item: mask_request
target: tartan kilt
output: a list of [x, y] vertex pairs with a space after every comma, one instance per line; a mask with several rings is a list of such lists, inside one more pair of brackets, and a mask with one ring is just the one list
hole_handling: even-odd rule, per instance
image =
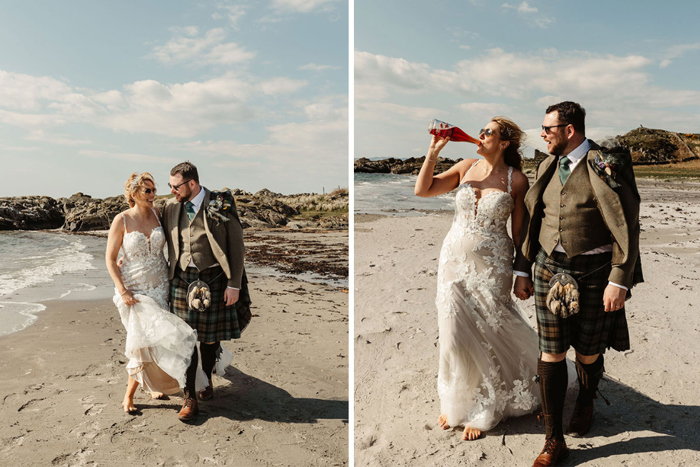
[[[248, 281], [244, 270], [238, 302], [231, 306], [225, 306], [224, 293], [227, 287], [227, 278], [220, 266], [199, 271], [191, 267], [184, 271], [177, 267], [173, 278], [170, 282], [170, 311], [182, 319], [191, 327], [197, 331], [198, 341], [207, 343], [240, 338], [242, 332], [250, 322], [252, 316], [250, 309], [251, 301], [248, 289]], [[211, 292], [211, 303], [209, 308], [202, 312], [189, 309], [186, 296], [189, 284], [196, 280], [201, 280], [209, 284]]]
[[[554, 252], [549, 256], [541, 249], [536, 260], [534, 273], [535, 279], [535, 300], [540, 352], [554, 354], [565, 353], [571, 345], [581, 354], [586, 356], [604, 353], [608, 347], [622, 352], [630, 348], [629, 333], [624, 308], [611, 312], [605, 312], [603, 298], [611, 267], [612, 252], [592, 255], [579, 255], [569, 259], [564, 253]], [[556, 316], [547, 308], [546, 298], [550, 289], [549, 281], [553, 275], [561, 272], [570, 274], [578, 283], [580, 296], [579, 301], [580, 310], [577, 314], [564, 318]], [[578, 279], [592, 271], [597, 271], [585, 277]]]

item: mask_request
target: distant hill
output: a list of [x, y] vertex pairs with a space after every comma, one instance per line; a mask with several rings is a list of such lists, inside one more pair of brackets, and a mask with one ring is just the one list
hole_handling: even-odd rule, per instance
[[664, 164], [679, 162], [700, 158], [700, 134], [686, 134], [657, 129], [650, 129], [641, 126], [617, 138], [619, 145], [629, 148], [635, 165]]

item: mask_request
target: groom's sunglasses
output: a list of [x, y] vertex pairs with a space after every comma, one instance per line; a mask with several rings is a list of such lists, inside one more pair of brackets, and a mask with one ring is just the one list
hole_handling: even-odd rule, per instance
[[190, 181], [192, 180], [188, 180], [186, 181], [185, 181], [180, 184], [174, 186], [169, 183], [168, 182], [168, 187], [177, 191], [182, 185], [184, 185]]
[[560, 125], [546, 126], [542, 125], [542, 130], [544, 130], [546, 134], [548, 134], [550, 133], [552, 128], [565, 127], [569, 125], [570, 124], [558, 124]]

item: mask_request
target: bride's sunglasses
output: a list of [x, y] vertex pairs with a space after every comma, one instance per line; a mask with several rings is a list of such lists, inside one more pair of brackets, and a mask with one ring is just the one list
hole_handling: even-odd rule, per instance
[[152, 188], [144, 188], [144, 193], [148, 195], [152, 194], [150, 193], [156, 194], [157, 190], [156, 188], [150, 189]]
[[492, 129], [488, 128], [484, 129], [483, 128], [479, 130], [479, 135], [483, 134], [487, 137], [489, 137], [495, 134], [495, 133]]

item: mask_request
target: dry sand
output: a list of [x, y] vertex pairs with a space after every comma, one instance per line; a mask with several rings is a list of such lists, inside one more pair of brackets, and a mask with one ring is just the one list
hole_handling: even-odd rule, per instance
[[334, 286], [249, 274], [254, 317], [241, 339], [222, 343], [234, 353], [234, 361], [224, 377], [214, 376], [215, 399], [200, 404], [201, 413], [195, 422], [189, 425], [176, 420], [182, 398], [154, 401], [139, 389], [135, 402], [140, 414], [124, 415], [120, 406], [126, 386], [124, 347], [126, 335], [112, 300], [58, 300], [44, 303], [47, 307], [35, 324], [20, 332], [0, 338], [0, 453], [3, 465], [32, 466], [112, 466], [131, 465], [158, 466], [233, 465], [240, 466], [317, 466], [348, 465], [348, 291]]
[[[355, 449], [355, 466], [425, 466], [429, 465], [530, 466], [544, 445], [544, 428], [534, 415], [507, 420], [475, 442], [461, 441], [461, 431], [443, 431], [435, 424], [440, 411], [436, 387], [438, 348], [437, 318], [434, 304], [437, 262], [442, 241], [451, 224], [451, 212], [414, 217], [355, 216]], [[593, 428], [585, 438], [566, 437], [572, 454], [563, 466], [700, 466], [700, 299], [700, 186], [696, 184], [671, 184], [660, 181], [640, 181], [642, 226], [641, 249], [646, 282], [635, 287], [627, 307], [632, 349], [624, 353], [606, 352], [606, 377], [600, 388], [612, 405], [596, 400], [596, 417]], [[569, 391], [564, 419], [567, 424], [577, 389]], [[534, 325], [534, 304], [532, 299], [522, 303]]]

